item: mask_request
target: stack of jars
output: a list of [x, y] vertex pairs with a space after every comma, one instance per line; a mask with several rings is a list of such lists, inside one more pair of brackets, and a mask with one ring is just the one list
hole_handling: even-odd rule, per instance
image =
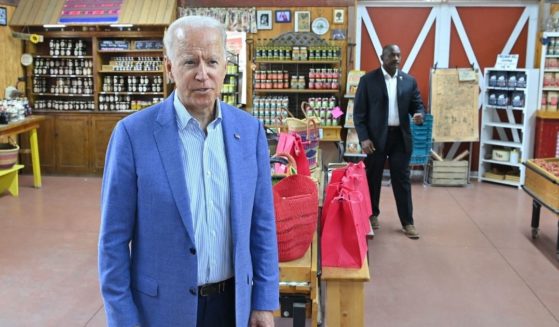
[[111, 62], [114, 71], [161, 71], [163, 67], [162, 58], [158, 57], [115, 57]]
[[49, 42], [49, 54], [52, 56], [82, 56], [86, 55], [86, 44], [81, 40], [76, 40], [63, 39], [55, 40], [51, 39]]
[[91, 59], [53, 59], [37, 58], [34, 65], [34, 75], [85, 75], [92, 76], [92, 68], [93, 64]]
[[292, 54], [292, 48], [288, 46], [256, 46], [256, 60], [291, 60]]
[[309, 89], [339, 89], [339, 76], [340, 76], [338, 68], [323, 68], [319, 69], [311, 68], [309, 74]]
[[93, 101], [78, 101], [56, 100], [37, 100], [34, 105], [36, 110], [61, 110], [65, 111], [74, 110], [87, 110], [89, 111], [94, 110], [94, 106], [95, 106]]
[[315, 46], [309, 48], [309, 52], [308, 57], [309, 60], [339, 60], [341, 56], [341, 48], [337, 46]]
[[289, 102], [288, 97], [283, 96], [281, 97], [260, 97], [256, 96], [254, 100], [253, 105], [253, 115], [266, 125], [279, 124], [288, 116], [288, 108]]
[[289, 76], [288, 71], [278, 70], [255, 70], [255, 89], [288, 89], [288, 84]]
[[307, 115], [312, 116], [319, 118], [321, 125], [330, 126], [338, 126], [338, 120], [332, 116], [332, 111], [336, 106], [336, 98], [333, 96], [329, 98], [328, 97], [318, 98], [309, 98], [308, 101], [311, 108], [311, 113], [307, 112]]

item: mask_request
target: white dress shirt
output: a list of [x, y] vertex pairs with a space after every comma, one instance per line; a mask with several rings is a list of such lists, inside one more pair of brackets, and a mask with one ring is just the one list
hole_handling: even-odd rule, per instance
[[396, 70], [394, 76], [390, 76], [383, 67], [381, 67], [385, 78], [386, 85], [388, 96], [389, 101], [388, 106], [388, 126], [400, 126], [398, 107], [397, 94], [397, 86], [398, 70]]
[[182, 158], [184, 165], [188, 196], [190, 200], [189, 206], [192, 215], [198, 266], [198, 285], [222, 281], [233, 277], [233, 250], [230, 219], [230, 194], [229, 181], [222, 126], [221, 103], [217, 100], [215, 118], [207, 127], [207, 136], [197, 120], [188, 112], [175, 93], [174, 100], [174, 107], [176, 111]]

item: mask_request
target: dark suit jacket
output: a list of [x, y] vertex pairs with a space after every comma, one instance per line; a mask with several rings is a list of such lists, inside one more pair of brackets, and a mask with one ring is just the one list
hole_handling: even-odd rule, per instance
[[[374, 144], [377, 151], [384, 152], [384, 148], [386, 144], [388, 129], [388, 96], [384, 77], [381, 67], [368, 73], [361, 77], [355, 97], [354, 108], [354, 123], [360, 141], [370, 139]], [[406, 152], [411, 155], [412, 147], [412, 142], [409, 116], [413, 116], [416, 113], [424, 113], [424, 107], [417, 86], [416, 80], [411, 76], [398, 70], [397, 89], [397, 98], [400, 124], [400, 128], [404, 139]]]

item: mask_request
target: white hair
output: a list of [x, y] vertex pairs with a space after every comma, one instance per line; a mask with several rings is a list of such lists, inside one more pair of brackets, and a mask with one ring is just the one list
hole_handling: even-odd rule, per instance
[[227, 38], [225, 26], [217, 20], [211, 17], [205, 16], [183, 16], [172, 23], [165, 33], [163, 40], [167, 55], [171, 60], [174, 59], [174, 46], [177, 39], [177, 35], [178, 31], [183, 31], [189, 27], [200, 28], [216, 28], [221, 34], [223, 42], [224, 54], [226, 53], [226, 38]]

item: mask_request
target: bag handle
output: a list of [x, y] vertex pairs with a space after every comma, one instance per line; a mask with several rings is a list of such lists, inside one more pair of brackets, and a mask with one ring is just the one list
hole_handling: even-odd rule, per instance
[[289, 176], [296, 174], [297, 174], [297, 165], [295, 159], [289, 153], [283, 152], [279, 152], [274, 155], [271, 160], [275, 160], [274, 158], [278, 157], [287, 159], [287, 166], [286, 175]]

